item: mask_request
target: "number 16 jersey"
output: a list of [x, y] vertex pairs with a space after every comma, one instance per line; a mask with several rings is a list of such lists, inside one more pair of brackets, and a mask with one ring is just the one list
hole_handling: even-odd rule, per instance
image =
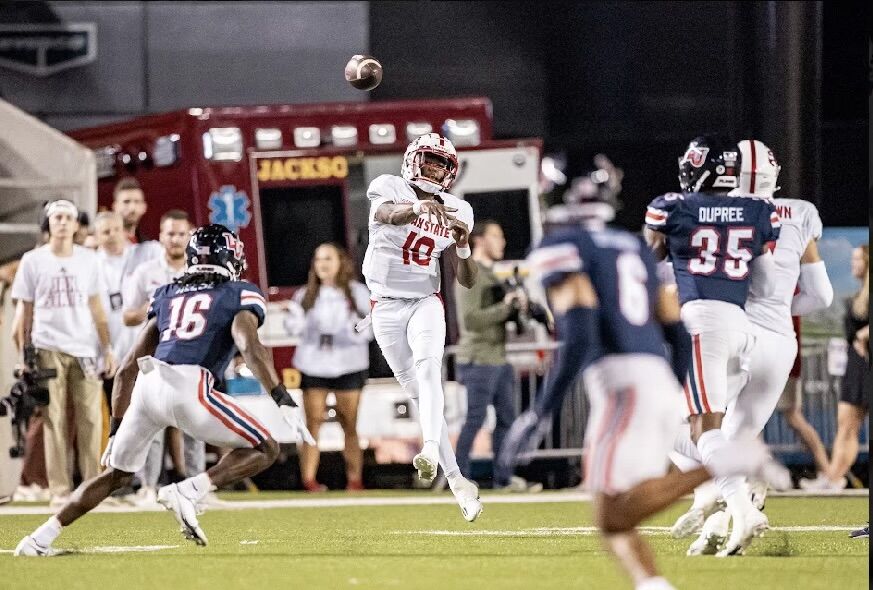
[[196, 365], [209, 370], [216, 379], [221, 380], [225, 370], [236, 350], [230, 327], [239, 311], [250, 311], [256, 315], [259, 327], [264, 323], [266, 308], [264, 296], [258, 287], [246, 281], [228, 281], [223, 283], [186, 285], [172, 283], [159, 287], [154, 294], [148, 313], [148, 318], [156, 318], [159, 335], [158, 345], [153, 357], [172, 365]]
[[[402, 226], [381, 223], [375, 220], [376, 211], [383, 203], [412, 204], [419, 201], [414, 190], [403, 178], [393, 175], [381, 175], [371, 182], [367, 194], [370, 203], [369, 222], [369, 243], [363, 263], [363, 272], [367, 286], [374, 297], [418, 299], [430, 296], [440, 290], [439, 256], [455, 242], [449, 229], [429, 220], [425, 212], [410, 223]], [[444, 191], [435, 197], [438, 201], [458, 211], [450, 213], [472, 229], [474, 221], [473, 211], [470, 204]]]

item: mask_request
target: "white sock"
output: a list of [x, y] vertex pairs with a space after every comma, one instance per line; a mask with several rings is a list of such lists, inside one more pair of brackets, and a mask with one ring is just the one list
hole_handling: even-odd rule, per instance
[[637, 584], [635, 588], [637, 590], [677, 590], [665, 578], [658, 576], [654, 577], [648, 578]]
[[749, 490], [744, 478], [740, 476], [733, 476], [724, 478], [718, 478], [714, 481], [721, 491], [729, 510], [732, 515], [739, 513], [745, 514], [749, 512], [757, 510], [751, 500]]
[[422, 435], [425, 442], [433, 441], [441, 447], [441, 431], [444, 413], [444, 395], [442, 385], [441, 362], [436, 358], [425, 358], [416, 362], [415, 368], [419, 397], [419, 413]]
[[207, 473], [204, 472], [184, 480], [177, 485], [184, 495], [190, 499], [197, 501], [201, 500], [210, 492], [215, 490], [216, 488], [212, 483]]
[[63, 528], [57, 517], [53, 515], [42, 525], [35, 530], [31, 536], [41, 547], [49, 547], [60, 534]]
[[719, 428], [702, 433], [698, 440], [697, 445], [703, 465], [709, 467], [712, 465], [715, 456], [728, 442], [723, 433]]

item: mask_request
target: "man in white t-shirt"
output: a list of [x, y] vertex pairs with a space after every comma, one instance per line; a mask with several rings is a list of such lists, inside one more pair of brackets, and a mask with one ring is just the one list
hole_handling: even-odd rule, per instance
[[474, 221], [473, 211], [468, 203], [447, 192], [457, 175], [458, 161], [452, 142], [434, 133], [428, 133], [411, 142], [405, 153], [400, 176], [382, 174], [370, 183], [367, 193], [370, 202], [368, 247], [363, 264], [363, 271], [373, 304], [371, 315], [375, 338], [396, 378], [418, 408], [424, 446], [413, 460], [420, 479], [428, 483], [435, 477], [439, 463], [467, 521], [473, 522], [483, 510], [476, 485], [461, 475], [450, 441], [444, 415], [444, 398], [441, 372], [446, 330], [444, 309], [439, 293], [441, 281], [439, 259], [446, 252], [461, 285], [470, 288], [475, 282], [479, 266], [470, 258], [469, 233]]
[[[186, 267], [186, 247], [190, 239], [192, 228], [186, 212], [176, 209], [167, 211], [161, 218], [159, 240], [162, 247], [160, 255], [138, 266], [126, 282], [123, 291], [123, 322], [138, 332], [142, 327], [152, 296], [157, 288], [171, 282], [183, 274]], [[142, 483], [142, 487], [133, 501], [141, 506], [156, 503], [156, 489], [163, 464], [165, 432], [161, 431], [156, 436], [151, 445], [144, 467], [137, 475]], [[172, 453], [174, 465], [181, 476], [199, 473], [205, 468], [205, 444], [171, 427], [169, 435], [173, 446], [178, 447], [178, 442], [183, 440], [184, 461], [176, 453]]]
[[21, 351], [21, 366], [26, 369], [25, 356], [28, 349], [35, 348], [39, 369], [57, 369], [58, 377], [47, 382], [50, 398], [45, 414], [45, 447], [47, 476], [53, 503], [65, 501], [72, 488], [72, 479], [67, 460], [67, 393], [73, 396], [80, 473], [86, 480], [98, 474], [102, 439], [101, 376], [112, 376], [118, 364], [112, 350], [109, 328], [100, 295], [100, 274], [97, 256], [93, 251], [73, 244], [73, 237], [78, 228], [78, 209], [68, 200], [56, 200], [46, 206], [50, 237], [48, 244], [24, 254], [12, 288], [12, 297], [23, 302], [23, 335]]

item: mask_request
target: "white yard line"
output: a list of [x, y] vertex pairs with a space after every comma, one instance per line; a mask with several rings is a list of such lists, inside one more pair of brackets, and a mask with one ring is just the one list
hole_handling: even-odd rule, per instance
[[[223, 501], [209, 505], [208, 510], [231, 510], [293, 508], [328, 508], [380, 506], [455, 505], [455, 499], [449, 493], [437, 494], [426, 494], [421, 493], [410, 496], [388, 497], [341, 497], [257, 500]], [[591, 501], [591, 495], [585, 492], [574, 491], [546, 492], [540, 494], [484, 494], [482, 500], [484, 504], [512, 504], [586, 502]], [[771, 492], [768, 497], [867, 497], [870, 490], [844, 490], [838, 493], [812, 493], [800, 490], [779, 493]], [[16, 506], [0, 506], [0, 516], [9, 515], [43, 515], [55, 513], [57, 510], [45, 505], [20, 505]], [[110, 505], [102, 504], [94, 512], [115, 513], [124, 513], [158, 511], [164, 510], [160, 506], [146, 507], [137, 507], [125, 505]]]
[[[95, 547], [80, 549], [69, 549], [59, 550], [58, 555], [69, 554], [86, 554], [109, 553], [144, 552], [150, 552], [178, 548], [178, 545], [150, 545], [146, 546], [111, 546]], [[10, 550], [0, 549], [0, 554], [12, 554], [15, 550], [9, 549]]]

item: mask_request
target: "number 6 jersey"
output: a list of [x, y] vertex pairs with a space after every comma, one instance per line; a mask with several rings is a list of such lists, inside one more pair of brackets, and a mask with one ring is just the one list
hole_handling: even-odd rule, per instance
[[159, 287], [154, 294], [148, 313], [148, 318], [157, 318], [159, 342], [153, 357], [172, 365], [197, 365], [210, 371], [216, 379], [220, 380], [236, 349], [231, 332], [231, 326], [238, 312], [245, 310], [250, 311], [257, 316], [259, 326], [263, 324], [266, 311], [265, 299], [259, 288], [247, 281], [229, 281], [221, 283], [183, 285], [172, 283]]
[[[413, 188], [401, 177], [392, 175], [381, 175], [372, 181], [366, 193], [370, 202], [369, 223], [369, 243], [363, 263], [363, 272], [367, 286], [375, 297], [420, 299], [440, 291], [440, 272], [438, 260], [443, 251], [455, 243], [448, 228], [429, 222], [427, 214], [423, 213], [411, 223], [401, 226], [382, 223], [375, 220], [375, 212], [384, 203], [412, 204], [419, 200]], [[443, 192], [436, 197], [448, 207], [457, 209], [452, 215], [465, 223], [472, 229], [474, 221], [472, 208], [468, 203], [453, 195]]]

